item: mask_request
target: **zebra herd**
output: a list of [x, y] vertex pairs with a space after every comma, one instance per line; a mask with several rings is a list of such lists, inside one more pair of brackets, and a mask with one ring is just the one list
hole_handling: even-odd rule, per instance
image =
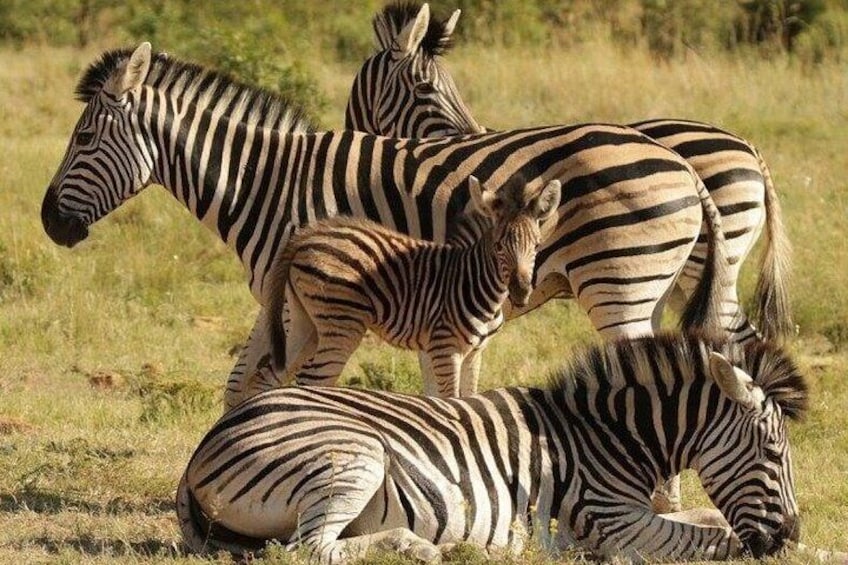
[[[42, 202], [42, 222], [52, 241], [71, 247], [87, 237], [90, 226], [152, 183], [161, 185], [237, 253], [261, 311], [226, 385], [225, 414], [205, 436], [186, 468], [177, 493], [177, 514], [186, 543], [192, 550], [223, 548], [239, 553], [260, 550], [268, 539], [307, 549], [322, 563], [353, 559], [375, 546], [397, 549], [422, 560], [437, 560], [443, 548], [464, 540], [490, 549], [519, 548], [529, 533], [552, 552], [575, 546], [602, 556], [622, 555], [635, 559], [715, 559], [770, 554], [799, 539], [799, 523], [785, 421], [804, 415], [807, 387], [791, 360], [773, 342], [791, 329], [787, 296], [788, 249], [773, 183], [760, 153], [744, 140], [705, 123], [656, 119], [627, 126], [591, 123], [496, 132], [479, 127], [439, 58], [447, 52], [460, 11], [444, 22], [430, 17], [429, 6], [400, 3], [387, 6], [373, 21], [380, 50], [365, 62], [352, 87], [344, 132], [319, 131], [296, 107], [277, 96], [201, 66], [152, 51], [150, 44], [105, 53], [84, 72], [75, 93], [86, 106]], [[606, 342], [586, 349], [540, 389], [506, 388], [476, 394], [482, 348], [503, 321], [526, 313], [552, 298], [574, 298]], [[445, 398], [315, 386], [333, 384], [367, 327], [400, 346], [419, 350], [425, 392]], [[768, 240], [757, 288], [756, 327], [741, 308], [736, 289], [739, 270], [764, 225]], [[681, 512], [673, 476], [694, 468], [720, 514]], [[659, 319], [668, 300], [681, 311], [683, 333], [662, 333]]]

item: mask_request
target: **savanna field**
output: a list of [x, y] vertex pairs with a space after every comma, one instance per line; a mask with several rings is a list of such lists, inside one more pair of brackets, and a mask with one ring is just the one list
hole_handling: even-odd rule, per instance
[[[88, 239], [71, 250], [54, 245], [42, 230], [39, 205], [83, 106], [72, 97], [79, 74], [104, 49], [138, 42], [119, 35], [80, 47], [54, 46], [45, 41], [0, 47], [0, 563], [230, 563], [229, 555], [203, 559], [184, 555], [172, 504], [177, 482], [195, 445], [221, 413], [224, 383], [258, 311], [236, 258], [165, 191], [154, 186], [93, 227]], [[788, 344], [811, 386], [811, 410], [805, 422], [791, 426], [796, 488], [803, 519], [802, 542], [811, 547], [848, 552], [848, 186], [848, 67], [837, 56], [813, 63], [784, 55], [692, 50], [661, 60], [641, 48], [624, 49], [600, 36], [553, 47], [533, 43], [503, 46], [462, 40], [445, 58], [469, 107], [482, 125], [498, 129], [591, 121], [624, 123], [652, 117], [681, 117], [714, 123], [751, 141], [762, 151], [774, 177], [794, 251], [792, 293], [797, 334]], [[544, 385], [549, 370], [562, 364], [573, 348], [597, 339], [585, 315], [572, 303], [559, 301], [508, 324], [486, 351], [480, 388], [508, 385]], [[341, 129], [350, 85], [361, 60], [328, 56], [322, 49], [301, 48], [287, 54], [312, 80], [321, 97], [314, 117], [328, 129]], [[416, 357], [368, 339], [346, 368], [344, 383], [418, 393], [421, 388]], [[760, 246], [743, 266], [742, 298], [753, 296]], [[683, 487], [687, 507], [707, 503], [691, 475]], [[550, 563], [533, 547], [520, 556], [504, 558], [509, 563]], [[261, 563], [293, 563], [296, 559], [273, 547]], [[811, 554], [787, 554], [770, 562], [812, 563]], [[483, 561], [482, 555], [464, 548], [454, 556], [456, 562]], [[191, 54], [152, 39], [153, 47], [190, 60]], [[368, 562], [401, 563], [403, 559], [385, 554]]]

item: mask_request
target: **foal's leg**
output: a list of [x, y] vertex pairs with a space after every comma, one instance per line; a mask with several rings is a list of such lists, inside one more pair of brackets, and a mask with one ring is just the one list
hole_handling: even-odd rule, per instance
[[351, 309], [335, 308], [331, 311], [312, 307], [305, 303], [315, 328], [317, 338], [309, 358], [303, 360], [296, 370], [296, 378], [299, 385], [334, 386], [340, 374], [366, 334], [367, 327], [361, 311]]
[[477, 393], [480, 368], [481, 366], [484, 346], [471, 350], [462, 362], [460, 379], [459, 396], [469, 396]]
[[442, 398], [455, 397], [460, 395], [460, 378], [462, 367], [463, 354], [456, 351], [453, 345], [436, 342], [430, 343], [424, 352], [429, 358], [435, 385], [436, 395]]

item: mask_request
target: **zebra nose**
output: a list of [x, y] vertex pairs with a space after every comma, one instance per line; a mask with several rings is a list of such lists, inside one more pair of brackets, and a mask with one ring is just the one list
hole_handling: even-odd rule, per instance
[[799, 542], [800, 536], [801, 524], [801, 520], [799, 516], [787, 516], [784, 521], [781, 533], [784, 538], [795, 543]]
[[45, 194], [42, 204], [41, 213], [43, 228], [52, 241], [57, 244], [72, 247], [87, 237], [88, 229], [85, 223], [76, 217], [63, 214], [58, 208], [58, 190], [56, 186], [51, 185]]

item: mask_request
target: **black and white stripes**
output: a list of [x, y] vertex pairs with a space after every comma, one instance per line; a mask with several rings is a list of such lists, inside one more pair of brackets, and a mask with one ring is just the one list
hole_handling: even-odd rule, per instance
[[[764, 338], [779, 338], [794, 332], [788, 300], [790, 248], [783, 229], [778, 199], [767, 167], [756, 148], [741, 138], [711, 125], [688, 120], [654, 119], [629, 125], [683, 156], [702, 179], [720, 211], [728, 247], [729, 272], [728, 289], [722, 305], [722, 323], [736, 340], [744, 341], [757, 335], [736, 297], [736, 285], [741, 267], [765, 224], [768, 245], [763, 255], [755, 301], [755, 324]], [[429, 5], [410, 2], [397, 2], [388, 5], [373, 19], [379, 50], [366, 60], [355, 78], [346, 110], [346, 127], [379, 135], [403, 134], [412, 137], [465, 134], [479, 131], [480, 127], [471, 115], [439, 57], [448, 50], [459, 14], [457, 10], [446, 22], [430, 16]], [[413, 118], [416, 82], [424, 61], [445, 87], [429, 99], [430, 111], [426, 126]], [[682, 296], [674, 297], [680, 307], [701, 278], [705, 249], [702, 244], [695, 248], [678, 282]], [[417, 51], [405, 54], [404, 61], [418, 61], [418, 68], [393, 56], [393, 38], [408, 35], [410, 28], [427, 26], [427, 40], [418, 44]], [[389, 91], [395, 103], [383, 106], [377, 99]], [[611, 144], [609, 150], [620, 151]]]
[[[435, 545], [465, 541], [489, 548], [521, 545], [525, 530], [534, 526], [542, 544], [562, 548], [575, 545], [608, 557], [620, 553], [639, 559], [723, 559], [738, 556], [746, 549], [757, 556], [778, 551], [788, 539], [797, 539], [799, 528], [785, 418], [799, 418], [806, 404], [806, 386], [792, 363], [780, 350], [758, 343], [728, 346], [687, 335], [615, 341], [588, 350], [553, 378], [548, 389], [497, 389], [467, 398], [446, 400], [353, 389], [296, 387], [260, 393], [224, 416], [203, 439], [188, 465], [177, 494], [179, 521], [188, 545], [196, 550], [224, 547], [237, 551], [248, 540], [254, 545], [270, 538], [307, 547], [325, 563], [355, 558], [371, 545], [403, 546], [417, 556], [437, 555]], [[732, 526], [732, 533], [724, 528], [690, 524], [651, 512], [650, 496], [655, 484], [686, 468], [696, 469], [707, 493]], [[549, 530], [550, 519], [559, 521], [555, 538]]]
[[[237, 253], [245, 269], [254, 295], [260, 302], [271, 261], [296, 228], [336, 214], [364, 217], [414, 237], [444, 242], [448, 226], [467, 208], [467, 180], [472, 174], [487, 184], [498, 185], [520, 172], [533, 190], [555, 179], [562, 183], [562, 197], [553, 228], [540, 246], [534, 278], [535, 291], [527, 308], [536, 307], [553, 293], [575, 296], [595, 327], [608, 337], [642, 335], [654, 331], [665, 299], [691, 253], [704, 218], [714, 223], [711, 262], [719, 272], [725, 265], [715, 209], [698, 177], [682, 158], [629, 127], [592, 124], [538, 128], [451, 138], [416, 140], [386, 138], [355, 132], [313, 132], [282, 100], [204, 68], [168, 57], [152, 56], [147, 43], [133, 51], [108, 52], [90, 67], [77, 89], [87, 103], [63, 161], [44, 198], [41, 215], [48, 234], [57, 242], [71, 246], [86, 236], [89, 226], [146, 186], [159, 182]], [[270, 351], [262, 312], [228, 385], [227, 406], [241, 401], [243, 378], [262, 364]], [[723, 292], [721, 274], [704, 278], [699, 303], [718, 304]], [[92, 137], [89, 146], [77, 142], [82, 134]]]
[[[487, 225], [481, 237], [470, 245], [446, 245], [413, 238], [365, 220], [341, 217], [320, 221], [296, 234], [278, 257], [270, 278], [267, 306], [273, 352], [280, 369], [279, 373], [262, 371], [248, 382], [246, 396], [294, 378], [298, 384], [333, 385], [368, 329], [397, 347], [419, 351], [425, 356], [430, 373], [423, 375], [425, 392], [445, 397], [476, 393], [480, 351], [503, 324], [502, 306], [507, 299], [522, 306], [530, 296], [536, 251], [542, 239], [541, 225], [556, 212], [561, 196], [560, 182], [555, 179], [537, 191], [528, 191], [523, 178], [514, 177], [501, 187], [484, 187], [472, 176], [469, 180], [472, 203]], [[298, 346], [287, 347], [282, 315], [286, 304], [293, 319], [303, 320], [304, 340], [292, 335]]]

